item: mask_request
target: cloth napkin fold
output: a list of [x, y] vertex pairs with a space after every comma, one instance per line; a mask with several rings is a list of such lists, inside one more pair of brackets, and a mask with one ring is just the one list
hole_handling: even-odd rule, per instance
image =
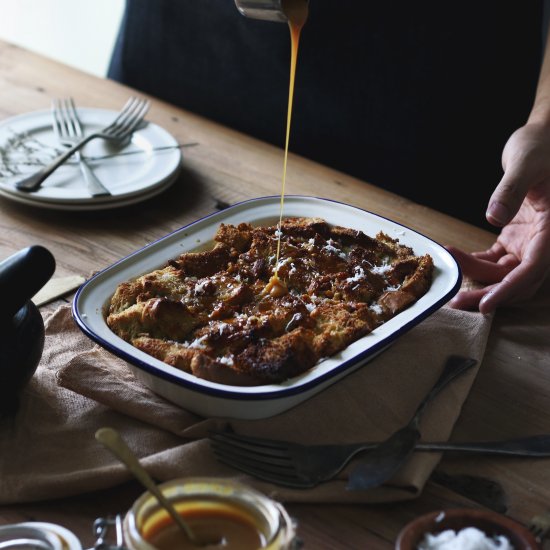
[[62, 497], [110, 487], [128, 480], [131, 476], [117, 460], [94, 439], [95, 430], [106, 425], [118, 430], [151, 474], [160, 481], [187, 476], [223, 476], [240, 480], [281, 501], [338, 502], [385, 502], [411, 499], [418, 495], [440, 459], [440, 454], [416, 453], [388, 484], [380, 488], [364, 491], [347, 491], [347, 475], [345, 471], [336, 479], [309, 490], [287, 489], [256, 480], [218, 462], [211, 452], [207, 438], [209, 430], [229, 425], [239, 433], [310, 443], [335, 443], [381, 440], [406, 423], [438, 377], [449, 354], [466, 355], [477, 359], [478, 365], [453, 382], [423, 413], [421, 427], [423, 440], [448, 440], [481, 363], [492, 319], [477, 313], [459, 311], [444, 307], [423, 321], [373, 360], [320, 393], [284, 413], [263, 420], [233, 420], [199, 417], [174, 405], [153, 393], [135, 378], [127, 364], [96, 345], [81, 333], [72, 318], [69, 306], [62, 306], [46, 320], [46, 347], [38, 369], [22, 396], [20, 410], [15, 418], [0, 421], [0, 503], [4, 504]]

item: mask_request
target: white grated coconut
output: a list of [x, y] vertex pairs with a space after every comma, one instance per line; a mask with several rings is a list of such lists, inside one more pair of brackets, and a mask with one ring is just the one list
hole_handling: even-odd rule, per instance
[[514, 550], [514, 548], [508, 539], [502, 535], [491, 537], [487, 536], [484, 532], [474, 527], [467, 527], [457, 532], [449, 529], [437, 534], [428, 533], [417, 547], [418, 550]]

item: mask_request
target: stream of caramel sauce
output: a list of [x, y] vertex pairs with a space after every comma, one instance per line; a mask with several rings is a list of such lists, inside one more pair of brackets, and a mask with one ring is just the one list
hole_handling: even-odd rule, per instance
[[281, 232], [284, 204], [290, 135], [296, 71], [297, 62], [300, 38], [302, 29], [307, 20], [308, 14], [308, 0], [283, 0], [282, 5], [283, 11], [287, 17], [290, 31], [291, 43], [291, 55], [289, 89], [284, 157], [280, 205], [280, 211], [278, 227], [276, 260], [274, 273], [264, 290], [264, 294], [269, 294], [274, 297], [278, 297], [287, 293], [286, 287], [278, 276], [278, 270], [281, 247]]

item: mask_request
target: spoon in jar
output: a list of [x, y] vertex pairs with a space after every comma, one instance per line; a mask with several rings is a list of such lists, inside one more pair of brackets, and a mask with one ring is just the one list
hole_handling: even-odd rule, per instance
[[168, 512], [175, 523], [185, 534], [189, 541], [198, 547], [210, 545], [216, 545], [222, 542], [218, 539], [214, 540], [199, 540], [182, 517], [175, 509], [171, 502], [167, 499], [147, 472], [141, 465], [135, 454], [131, 451], [118, 432], [111, 428], [105, 427], [96, 431], [95, 438], [114, 454], [128, 469], [145, 488], [155, 496], [161, 506]]

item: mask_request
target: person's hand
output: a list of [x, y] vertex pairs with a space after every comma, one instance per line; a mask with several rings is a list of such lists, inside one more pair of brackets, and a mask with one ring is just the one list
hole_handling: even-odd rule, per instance
[[482, 313], [490, 313], [500, 306], [516, 303], [529, 298], [534, 295], [550, 272], [550, 126], [531, 123], [520, 128], [510, 137], [503, 151], [504, 176], [492, 194], [486, 216], [490, 223], [502, 229], [494, 245], [486, 251], [469, 254], [453, 247], [447, 247], [459, 263], [464, 275], [484, 285], [483, 288], [459, 292], [448, 304], [452, 307], [462, 309], [478, 309]]

